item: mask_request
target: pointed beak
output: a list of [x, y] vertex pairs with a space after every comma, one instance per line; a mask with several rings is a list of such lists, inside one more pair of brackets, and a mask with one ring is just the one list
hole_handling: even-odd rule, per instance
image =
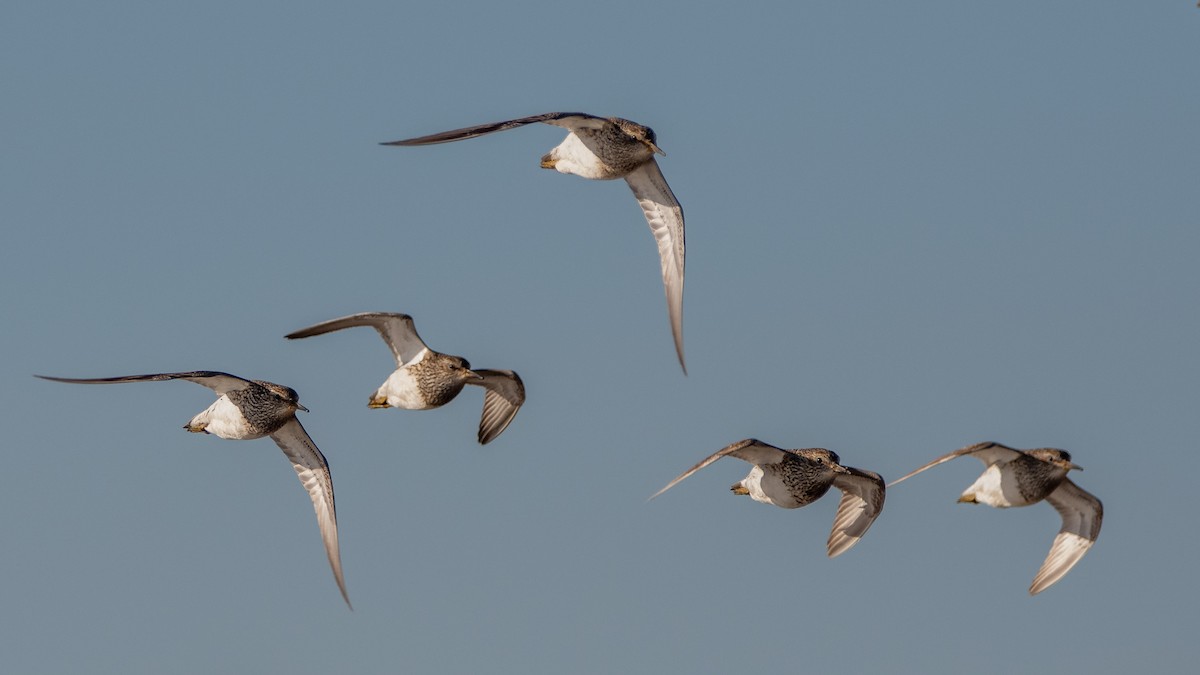
[[660, 149], [657, 145], [651, 142], [645, 141], [646, 145], [651, 149], [654, 154], [657, 154], [665, 157], [666, 153]]
[[1073, 463], [1070, 463], [1069, 467], [1071, 470], [1082, 471], [1083, 467]]
[[479, 380], [486, 379], [481, 375], [472, 370], [464, 369], [464, 374], [467, 379], [475, 379]]
[[297, 409], [298, 410], [306, 412], [310, 412], [308, 408], [301, 404], [297, 402], [295, 405]]

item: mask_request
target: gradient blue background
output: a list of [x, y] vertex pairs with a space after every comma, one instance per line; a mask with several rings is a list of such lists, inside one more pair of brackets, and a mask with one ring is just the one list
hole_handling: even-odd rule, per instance
[[[4, 671], [16, 673], [410, 672], [414, 673], [1019, 672], [1180, 672], [1194, 668], [1200, 595], [1195, 579], [1200, 231], [1200, 12], [1192, 2], [863, 2], [730, 6], [687, 2], [343, 3], [15, 2], [0, 8], [0, 213], [0, 404], [5, 431], [0, 610]], [[1035, 599], [1025, 593], [1060, 523], [1049, 505], [1003, 511], [954, 504], [981, 466], [962, 459], [894, 488], [879, 521], [857, 548], [832, 561], [823, 552], [837, 499], [786, 512], [728, 494], [748, 465], [725, 459], [648, 504], [645, 498], [701, 457], [748, 435], [785, 447], [831, 447], [848, 463], [894, 478], [940, 454], [979, 440], [1067, 448], [1085, 469], [1075, 480], [1105, 501], [1106, 521], [1097, 546], [1063, 581]], [[586, 181], [537, 168], [562, 131], [541, 125], [428, 149], [379, 147], [380, 142], [555, 109], [628, 117], [658, 131], [664, 172], [687, 211], [686, 347], [691, 376], [683, 377], [673, 355], [655, 247], [626, 185]], [[270, 440], [232, 443], [179, 428], [213, 396], [188, 382], [84, 388], [34, 380], [33, 373], [83, 377], [208, 368], [293, 385], [312, 412], [301, 418], [333, 468], [351, 613], [342, 603], [325, 562], [309, 500]], [[384, 344], [365, 328], [290, 344], [285, 332], [356, 311], [407, 311], [429, 344], [483, 367], [517, 369], [528, 385], [529, 401], [503, 436], [485, 448], [474, 443], [480, 391], [435, 412], [368, 411], [365, 401], [393, 367]]]

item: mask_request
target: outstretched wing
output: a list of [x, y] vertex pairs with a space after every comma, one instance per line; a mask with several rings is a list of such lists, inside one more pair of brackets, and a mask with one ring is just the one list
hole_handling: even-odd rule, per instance
[[998, 462], [1009, 461], [1021, 455], [1021, 451], [993, 442], [984, 442], [962, 448], [942, 456], [932, 461], [888, 484], [889, 488], [909, 478], [938, 465], [964, 455], [971, 455], [983, 462], [986, 466], [990, 466]]
[[597, 128], [608, 122], [606, 119], [580, 112], [551, 112], [498, 122], [490, 123], [413, 138], [383, 143], [383, 145], [404, 146], [417, 146], [457, 141], [515, 128], [533, 123], [545, 123], [570, 129], [589, 127]]
[[1030, 586], [1029, 594], [1036, 595], [1061, 579], [1091, 548], [1098, 536], [1103, 518], [1103, 507], [1099, 499], [1079, 487], [1068, 479], [1064, 480], [1046, 499], [1058, 512], [1062, 518], [1062, 526], [1053, 543], [1049, 553]]
[[643, 211], [658, 246], [670, 322], [678, 358], [686, 375], [686, 367], [683, 348], [682, 320], [685, 261], [685, 235], [683, 211], [661, 172], [657, 162], [652, 158], [624, 177]]
[[827, 552], [829, 557], [835, 557], [848, 550], [856, 544], [871, 526], [882, 510], [884, 504], [886, 487], [882, 477], [874, 472], [845, 467], [851, 473], [835, 475], [833, 483], [842, 493], [831, 533], [827, 543]]
[[104, 378], [69, 378], [35, 375], [35, 377], [47, 380], [69, 383], [90, 384], [104, 384], [159, 381], [182, 379], [200, 384], [214, 391], [219, 395], [223, 395], [229, 392], [243, 389], [252, 383], [248, 380], [226, 373], [215, 371], [192, 371], [188, 372], [147, 374]]
[[779, 463], [789, 454], [787, 451], [754, 439], [746, 439], [727, 446], [709, 456], [680, 475], [650, 497], [651, 500], [660, 495], [699, 470], [726, 456], [733, 456], [755, 465], [763, 465]]
[[285, 336], [288, 339], [299, 339], [357, 326], [368, 326], [376, 329], [392, 351], [398, 367], [410, 362], [427, 347], [416, 332], [414, 322], [409, 315], [398, 313], [366, 312], [330, 320], [292, 332]]
[[341, 564], [333, 486], [330, 471], [326, 460], [297, 419], [292, 418], [270, 436], [290, 460], [301, 483], [308, 493], [312, 501], [322, 539], [337, 584], [346, 604], [350, 605], [344, 582]]
[[476, 369], [475, 373], [482, 376], [482, 380], [468, 380], [468, 383], [486, 388], [482, 415], [478, 432], [478, 443], [486, 444], [495, 438], [506, 429], [525, 401], [525, 390], [522, 380], [515, 372], [508, 370], [496, 370]]

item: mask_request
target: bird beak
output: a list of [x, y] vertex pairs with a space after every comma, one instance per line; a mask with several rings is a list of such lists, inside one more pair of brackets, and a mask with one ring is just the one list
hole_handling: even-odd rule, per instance
[[748, 489], [744, 487], [743, 483], [734, 484], [731, 488], [732, 492], [737, 495], [748, 495], [749, 493]]
[[466, 376], [470, 379], [476, 379], [480, 380], [485, 379], [483, 376], [471, 370], [467, 369], [464, 372]]
[[1082, 471], [1083, 467], [1073, 463], [1070, 463], [1069, 468], [1073, 470]]
[[645, 141], [646, 145], [651, 149], [654, 154], [657, 154], [665, 157], [666, 153], [660, 149], [657, 145], [651, 142]]
[[310, 412], [308, 408], [297, 402], [295, 405], [297, 409], [298, 410], [306, 412]]

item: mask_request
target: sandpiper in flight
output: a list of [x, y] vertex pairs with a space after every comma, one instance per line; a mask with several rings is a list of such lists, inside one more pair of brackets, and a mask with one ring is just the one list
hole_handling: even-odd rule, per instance
[[842, 494], [827, 545], [827, 555], [834, 558], [853, 547], [865, 534], [882, 510], [885, 498], [885, 486], [882, 477], [873, 472], [842, 466], [836, 453], [820, 448], [785, 450], [751, 438], [729, 445], [706, 458], [673, 480], [651, 497], [655, 498], [697, 471], [728, 455], [733, 456], [754, 465], [748, 476], [731, 487], [735, 494], [748, 495], [756, 501], [786, 508], [799, 508], [816, 501], [833, 486], [838, 488]]
[[295, 416], [297, 410], [308, 411], [299, 402], [297, 393], [291, 388], [265, 381], [249, 380], [213, 370], [88, 379], [36, 376], [43, 379], [60, 382], [86, 384], [106, 384], [184, 379], [207, 387], [218, 395], [217, 400], [206, 409], [193, 417], [183, 428], [192, 432], [213, 434], [224, 439], [245, 440], [270, 436], [290, 460], [302, 484], [311, 498], [326, 551], [336, 582], [344, 600], [350, 606], [341, 566], [333, 486], [327, 462]]
[[565, 139], [541, 159], [541, 167], [590, 179], [606, 180], [624, 178], [632, 190], [643, 211], [658, 246], [670, 321], [679, 362], [686, 375], [682, 331], [682, 315], [685, 255], [685, 236], [683, 211], [662, 174], [654, 155], [666, 155], [657, 146], [656, 134], [648, 127], [617, 117], [604, 118], [577, 112], [553, 112], [448, 131], [426, 136], [385, 143], [396, 146], [418, 146], [462, 140], [538, 122], [566, 128], [569, 132]]
[[1062, 525], [1046, 558], [1029, 588], [1031, 596], [1040, 593], [1061, 579], [1091, 548], [1098, 536], [1103, 516], [1103, 507], [1099, 499], [1075, 485], [1067, 476], [1069, 469], [1083, 470], [1072, 462], [1070, 454], [1062, 450], [1049, 448], [1018, 450], [996, 443], [986, 442], [965, 447], [940, 457], [892, 482], [889, 487], [935, 466], [961, 456], [974, 456], [987, 466], [981, 476], [962, 493], [958, 501], [964, 503], [980, 503], [999, 508], [1027, 506], [1045, 500], [1057, 510], [1062, 519]]
[[323, 322], [288, 334], [287, 339], [303, 338], [357, 326], [369, 326], [378, 331], [393, 353], [397, 368], [370, 398], [368, 405], [372, 408], [390, 407], [417, 410], [437, 408], [453, 400], [467, 383], [485, 388], [484, 406], [477, 437], [479, 443], [486, 444], [504, 432], [526, 399], [523, 382], [515, 372], [507, 370], [472, 370], [468, 361], [460, 357], [439, 353], [428, 348], [416, 332], [412, 318], [407, 314], [370, 312], [356, 314]]

